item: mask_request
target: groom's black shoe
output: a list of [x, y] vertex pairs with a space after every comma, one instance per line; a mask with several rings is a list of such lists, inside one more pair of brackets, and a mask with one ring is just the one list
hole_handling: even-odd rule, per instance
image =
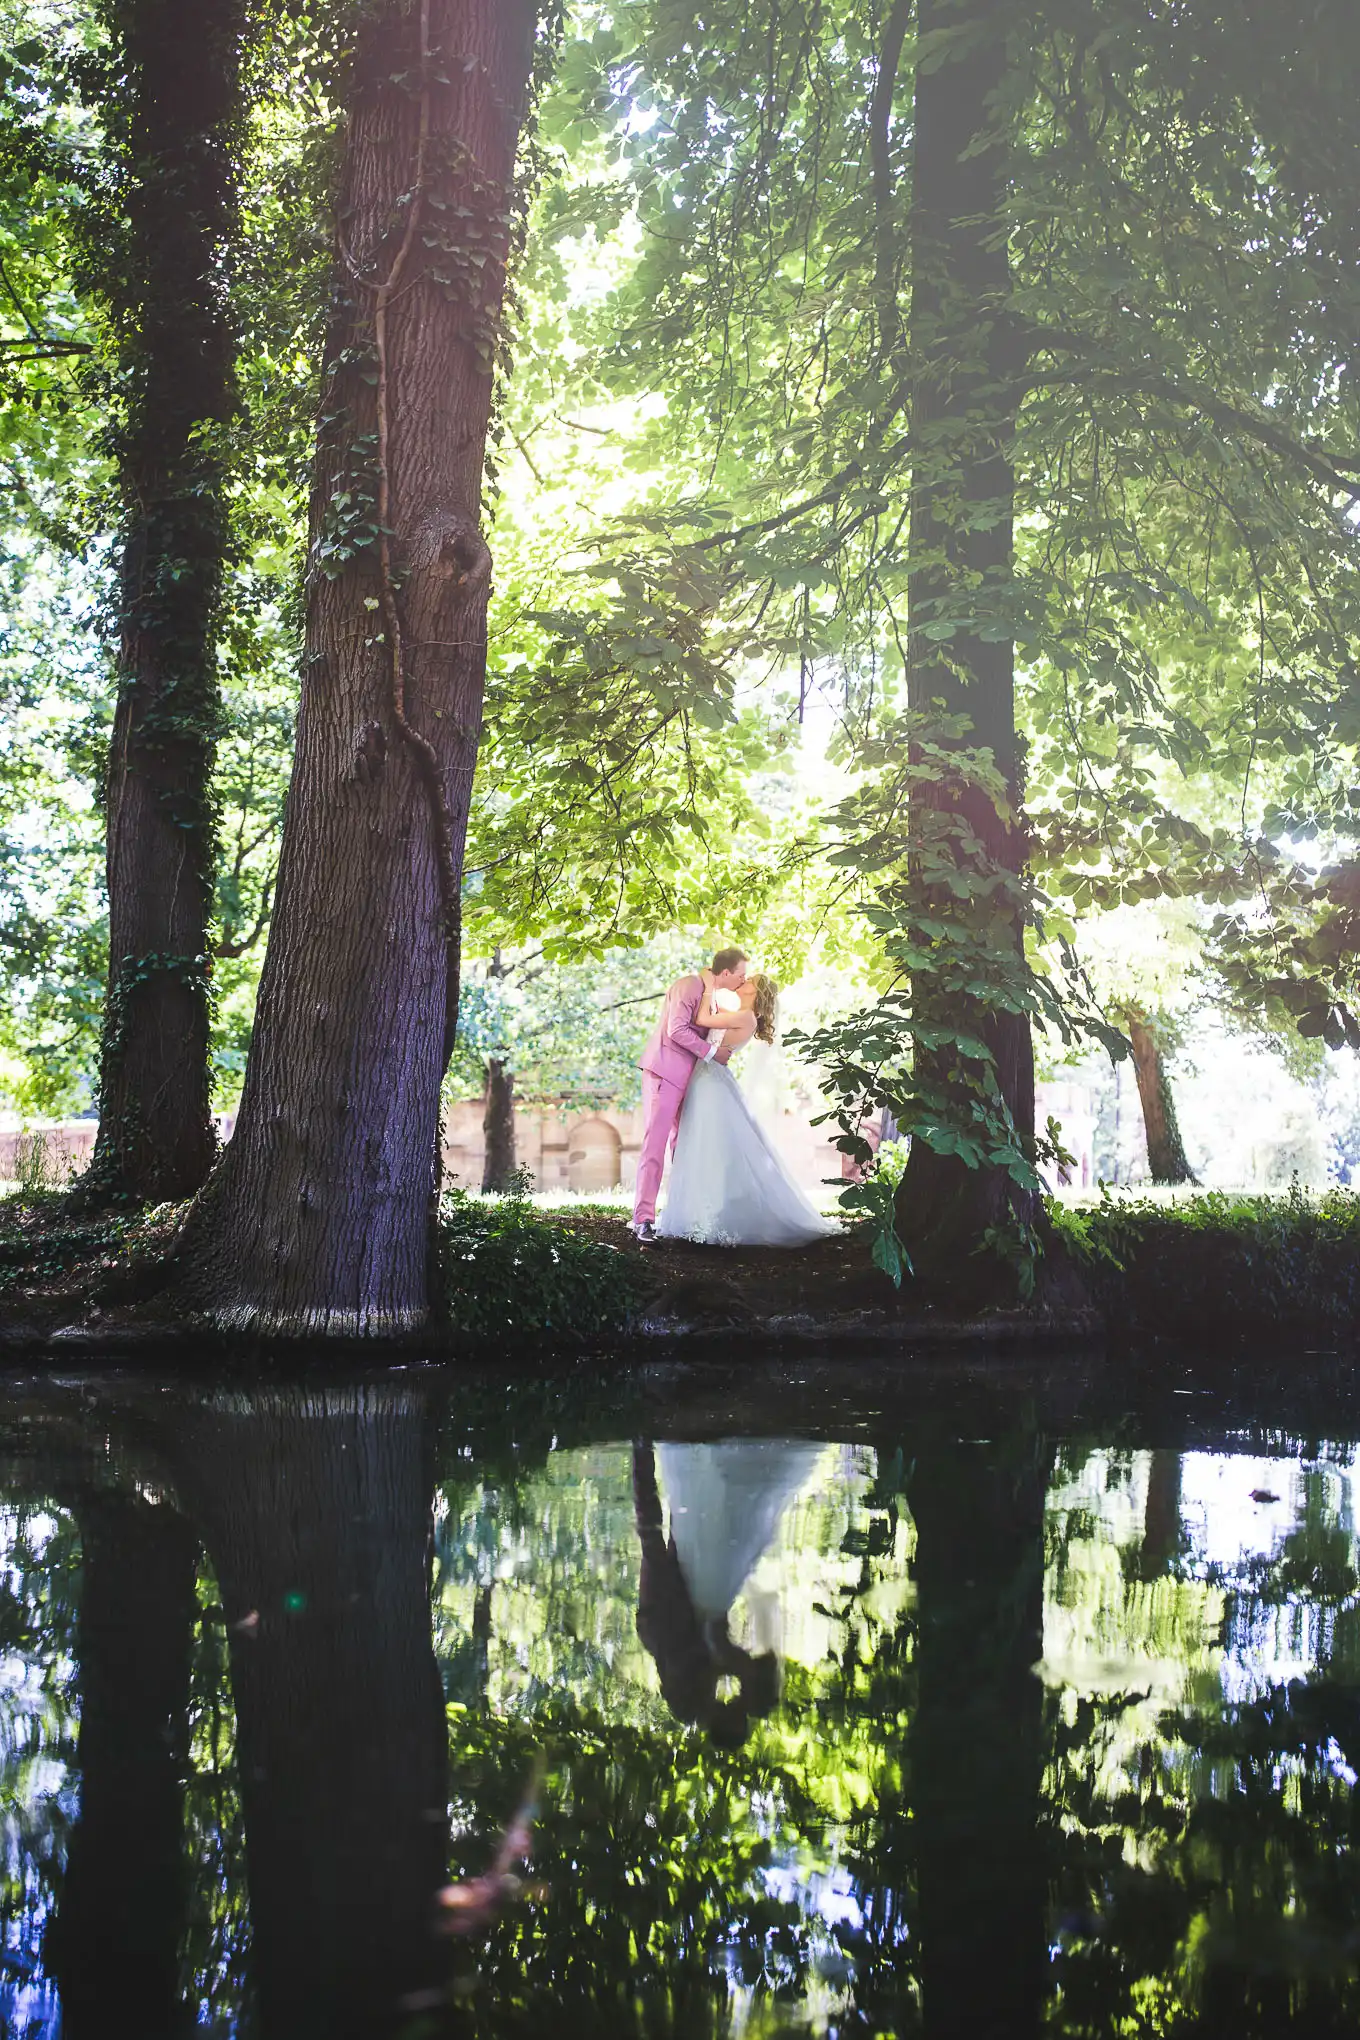
[[644, 1221], [632, 1226], [639, 1245], [651, 1245], [656, 1244], [658, 1237], [654, 1224], [650, 1221]]

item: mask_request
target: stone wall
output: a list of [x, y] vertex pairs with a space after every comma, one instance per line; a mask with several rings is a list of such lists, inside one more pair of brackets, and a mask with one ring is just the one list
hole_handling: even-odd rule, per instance
[[[517, 1163], [531, 1172], [536, 1190], [596, 1193], [616, 1188], [630, 1191], [635, 1181], [643, 1128], [642, 1108], [604, 1110], [563, 1115], [519, 1107], [516, 1113]], [[780, 1148], [797, 1179], [810, 1192], [817, 1193], [824, 1178], [840, 1176], [840, 1156], [824, 1128], [814, 1128], [806, 1116], [792, 1112], [782, 1114], [775, 1130]], [[446, 1118], [444, 1161], [446, 1179], [463, 1187], [480, 1188], [484, 1155], [481, 1101], [465, 1101], [454, 1106]]]
[[89, 1119], [42, 1126], [33, 1131], [17, 1126], [0, 1126], [0, 1180], [13, 1181], [17, 1179], [31, 1143], [36, 1139], [42, 1141], [45, 1181], [59, 1187], [71, 1175], [80, 1173], [88, 1164], [93, 1153], [97, 1131], [97, 1121]]
[[[516, 1116], [518, 1163], [531, 1172], [537, 1190], [591, 1193], [633, 1187], [642, 1135], [642, 1108], [559, 1114], [519, 1107]], [[810, 1194], [818, 1195], [825, 1179], [842, 1177], [842, 1159], [827, 1128], [811, 1125], [811, 1107], [781, 1113], [776, 1124], [776, 1140], [794, 1176]], [[1062, 1121], [1065, 1144], [1077, 1156], [1073, 1187], [1085, 1187], [1093, 1181], [1094, 1112], [1089, 1090], [1079, 1081], [1038, 1087], [1038, 1116], [1041, 1126], [1050, 1111]], [[445, 1180], [466, 1188], [480, 1189], [484, 1157], [481, 1100], [456, 1103], [446, 1117], [444, 1161]], [[89, 1164], [98, 1122], [87, 1119], [45, 1126], [48, 1181], [60, 1182]], [[22, 1128], [0, 1126], [0, 1180], [16, 1178], [21, 1144], [34, 1137]], [[234, 1115], [220, 1115], [216, 1123], [223, 1139], [230, 1138]]]

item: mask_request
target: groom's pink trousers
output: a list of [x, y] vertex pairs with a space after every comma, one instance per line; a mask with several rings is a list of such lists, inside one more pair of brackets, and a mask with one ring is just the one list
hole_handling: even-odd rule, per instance
[[634, 1212], [634, 1223], [653, 1222], [668, 1151], [673, 1146], [686, 1087], [658, 1077], [649, 1071], [643, 1071], [644, 1131], [637, 1172]]

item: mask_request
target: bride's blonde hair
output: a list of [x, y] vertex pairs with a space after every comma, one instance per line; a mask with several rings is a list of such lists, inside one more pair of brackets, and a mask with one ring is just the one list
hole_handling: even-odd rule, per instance
[[755, 992], [752, 1009], [756, 1020], [755, 1038], [772, 1045], [775, 1040], [775, 1027], [778, 986], [774, 980], [762, 973], [755, 976], [754, 983]]

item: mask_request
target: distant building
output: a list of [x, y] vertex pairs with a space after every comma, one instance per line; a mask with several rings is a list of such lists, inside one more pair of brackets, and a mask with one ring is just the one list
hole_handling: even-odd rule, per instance
[[[520, 1105], [516, 1111], [517, 1159], [540, 1190], [592, 1194], [633, 1187], [642, 1135], [642, 1108], [555, 1111]], [[59, 1183], [89, 1165], [98, 1129], [97, 1120], [84, 1119], [55, 1123], [33, 1129], [0, 1123], [0, 1180], [16, 1179], [23, 1147], [37, 1133], [44, 1139], [46, 1179]], [[827, 1180], [842, 1181], [847, 1173], [831, 1126], [813, 1127], [810, 1106], [799, 1105], [771, 1116], [778, 1145], [797, 1181], [818, 1197]], [[1050, 1112], [1062, 1121], [1064, 1145], [1077, 1157], [1071, 1180], [1075, 1188], [1094, 1184], [1095, 1112], [1090, 1089], [1079, 1080], [1038, 1086], [1038, 1118], [1041, 1126]], [[480, 1188], [485, 1152], [480, 1099], [456, 1102], [445, 1114], [444, 1180], [468, 1188]], [[234, 1113], [216, 1119], [220, 1137], [230, 1139]], [[876, 1114], [870, 1130], [877, 1147], [878, 1119]]]

